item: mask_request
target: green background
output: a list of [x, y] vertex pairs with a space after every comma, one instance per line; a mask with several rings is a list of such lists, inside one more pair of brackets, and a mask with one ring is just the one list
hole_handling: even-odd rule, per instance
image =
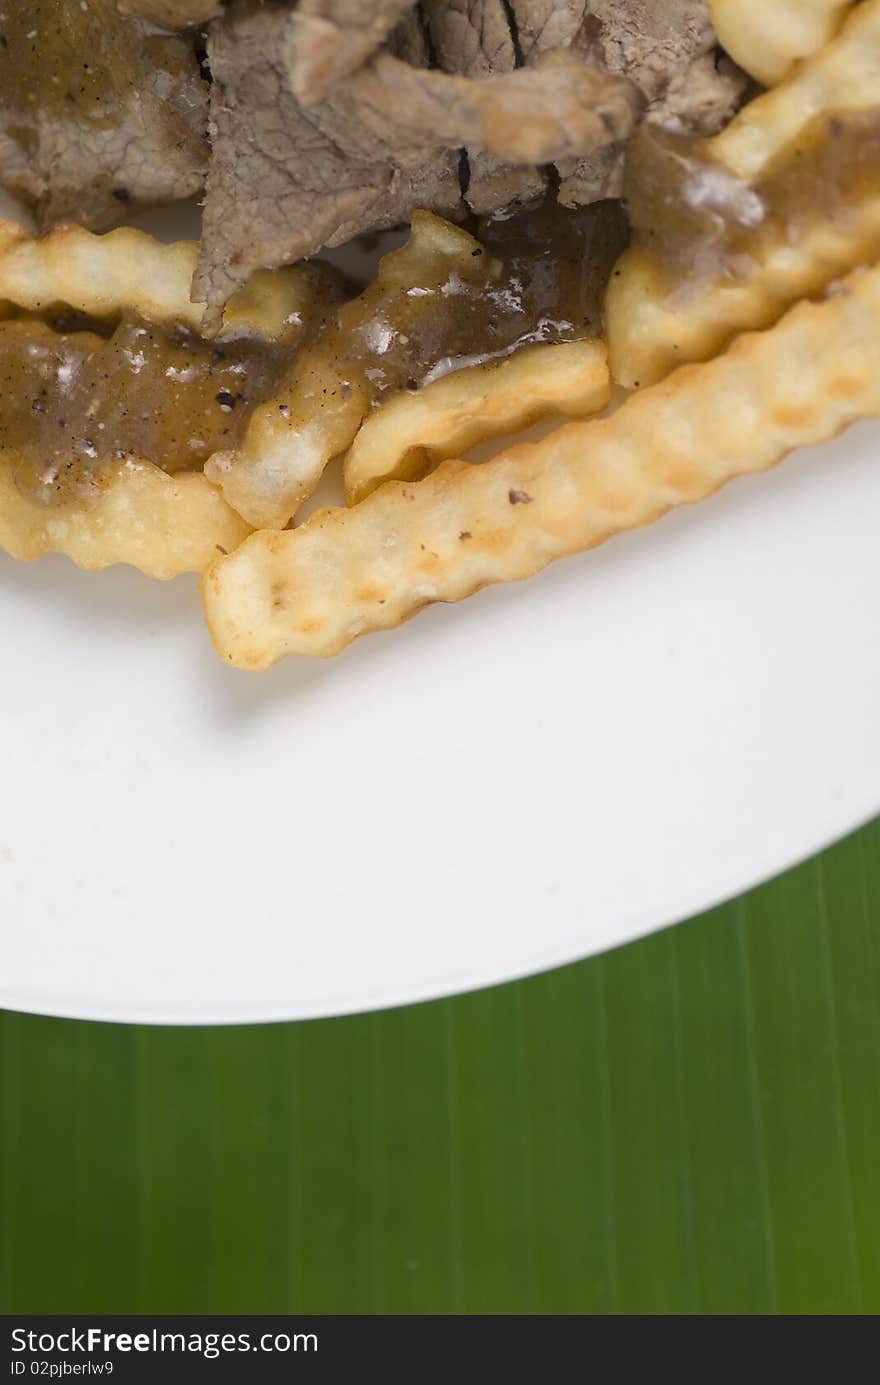
[[478, 995], [352, 1019], [240, 1029], [159, 1030], [0, 1015], [2, 1089], [0, 1306], [8, 1312], [627, 1313], [875, 1313], [880, 1311], [880, 822], [784, 877], [703, 917], [598, 959]]

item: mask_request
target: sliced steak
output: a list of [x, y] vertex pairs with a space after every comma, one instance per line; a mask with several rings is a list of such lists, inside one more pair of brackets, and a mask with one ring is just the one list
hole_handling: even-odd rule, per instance
[[[430, 39], [434, 63], [445, 72], [475, 78], [511, 73], [517, 68], [519, 56], [508, 5], [502, 0], [422, 0], [421, 9]], [[463, 194], [470, 209], [479, 214], [527, 203], [540, 196], [546, 188], [547, 176], [543, 169], [530, 165], [512, 164], [496, 155], [467, 149], [464, 173]]]
[[561, 47], [570, 47], [580, 34], [591, 7], [588, 0], [508, 0], [508, 7], [516, 32], [516, 40], [520, 61], [530, 63], [538, 53]]
[[674, 132], [704, 136], [718, 133], [742, 104], [753, 84], [746, 73], [726, 56], [714, 50], [696, 58], [689, 68], [678, 72], [666, 89], [661, 100], [648, 112], [648, 120]]
[[192, 43], [187, 37], [159, 33], [151, 26], [121, 17], [110, 0], [32, 0], [26, 6], [6, 4], [0, 37], [0, 182], [31, 204], [42, 226], [60, 219], [75, 219], [97, 229], [108, 225], [136, 207], [186, 197], [202, 188], [207, 160], [207, 94]]
[[[388, 53], [381, 53], [327, 102], [329, 126], [339, 138], [343, 127], [355, 145], [385, 149], [389, 157], [413, 161], [431, 147], [471, 146], [514, 162], [545, 164], [630, 136], [640, 107], [630, 82], [589, 67], [575, 53], [558, 50], [543, 55], [532, 67], [479, 80], [409, 66]], [[389, 104], [388, 91], [394, 91], [395, 101]]]
[[[521, 57], [527, 64], [546, 51], [571, 46], [589, 61], [632, 79], [648, 103], [647, 119], [702, 135], [716, 132], [739, 106], [749, 86], [745, 74], [718, 53], [707, 0], [510, 0]], [[560, 164], [560, 199], [571, 207], [622, 194], [624, 145], [622, 141]]]
[[[391, 228], [405, 223], [416, 208], [428, 207], [441, 212], [450, 220], [460, 221], [467, 212], [461, 197], [458, 151], [443, 148], [424, 157], [412, 166], [389, 162], [389, 178], [385, 191], [372, 206], [368, 225], [363, 218], [339, 224], [328, 243], [335, 246], [344, 244], [366, 230]], [[421, 15], [411, 6], [389, 39], [388, 50], [403, 62], [418, 68], [428, 68], [434, 58]]]
[[[209, 30], [208, 53], [213, 77], [210, 126], [212, 150], [203, 220], [202, 255], [193, 281], [193, 298], [210, 304], [209, 324], [235, 288], [257, 267], [295, 261], [326, 245], [342, 243], [362, 231], [404, 222], [416, 206], [430, 206], [451, 215], [461, 212], [457, 154], [424, 159], [411, 168], [401, 169], [380, 142], [364, 143], [364, 137], [326, 103], [303, 108], [291, 89], [285, 53], [293, 32], [287, 7], [274, 2], [253, 10], [240, 2]], [[396, 37], [396, 45], [413, 61], [427, 58], [422, 33], [414, 17]]]
[[357, 69], [324, 100], [305, 107], [294, 94], [290, 73], [296, 69], [300, 28], [287, 5], [270, 0], [253, 9], [239, 1], [209, 30], [208, 51], [212, 74], [211, 115], [212, 158], [207, 187], [201, 260], [194, 280], [193, 295], [216, 311], [257, 265], [275, 265], [303, 257], [328, 244], [338, 244], [356, 232], [404, 220], [416, 205], [448, 213], [459, 205], [458, 149], [467, 146], [514, 163], [542, 164], [583, 153], [630, 134], [639, 106], [638, 94], [628, 81], [590, 68], [579, 53], [544, 53], [532, 68], [475, 79], [414, 65], [397, 55], [402, 46], [412, 54], [420, 40], [411, 18], [405, 35]]
[[512, 72], [517, 65], [516, 49], [507, 8], [503, 0], [422, 0], [421, 9], [430, 38], [436, 66], [447, 72], [476, 77], [484, 77], [503, 72]]
[[381, 47], [407, 11], [413, 8], [416, 0], [301, 0], [291, 19], [292, 48], [289, 67], [292, 90], [303, 106], [322, 100], [344, 78], [350, 75]]
[[676, 76], [689, 68], [696, 59], [712, 50], [716, 41], [710, 18], [707, 0], [590, 0], [587, 19], [576, 41], [584, 51], [612, 71], [626, 73], [635, 81], [651, 104], [659, 102]]

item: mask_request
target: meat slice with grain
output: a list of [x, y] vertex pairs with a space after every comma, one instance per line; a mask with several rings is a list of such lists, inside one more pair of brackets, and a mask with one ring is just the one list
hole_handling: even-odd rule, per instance
[[520, 61], [528, 63], [538, 54], [549, 49], [571, 46], [581, 31], [592, 6], [584, 0], [507, 0], [507, 7], [516, 32], [516, 41]]
[[[421, 10], [430, 40], [434, 62], [442, 71], [474, 78], [482, 78], [514, 71], [521, 63], [509, 5], [503, 0], [422, 0]], [[463, 197], [473, 213], [480, 214], [525, 204], [541, 196], [547, 185], [547, 172], [539, 166], [511, 163], [495, 154], [466, 149], [463, 167]]]
[[291, 18], [291, 52], [289, 62], [290, 83], [295, 96], [303, 105], [312, 104], [324, 98], [339, 82], [352, 73], [381, 47], [407, 11], [413, 10], [415, 0], [301, 0]]
[[154, 26], [120, 16], [112, 0], [32, 0], [25, 6], [6, 3], [0, 36], [0, 183], [30, 203], [41, 226], [71, 218], [97, 229], [107, 226], [136, 207], [188, 197], [202, 188], [207, 162], [207, 94], [191, 38], [157, 31]]
[[[747, 89], [747, 76], [719, 54], [706, 0], [423, 0], [422, 6], [434, 37], [438, 65], [452, 70], [475, 49], [499, 70], [532, 65], [548, 52], [566, 48], [581, 54], [590, 64], [630, 78], [645, 97], [647, 119], [696, 134], [714, 134], [737, 109]], [[561, 200], [571, 207], [622, 194], [624, 141], [607, 144], [582, 158], [566, 160], [559, 168]], [[541, 176], [536, 169], [511, 170], [508, 165], [493, 170], [495, 176], [481, 177], [485, 156], [470, 159], [472, 182], [466, 197], [476, 211], [489, 211], [534, 193]], [[509, 29], [509, 43], [499, 39], [501, 17]]]
[[[362, 215], [353, 221], [341, 223], [334, 232], [332, 245], [341, 245], [367, 230], [387, 228], [405, 223], [416, 208], [425, 207], [440, 212], [450, 220], [460, 220], [466, 211], [461, 196], [458, 151], [443, 148], [413, 165], [391, 164], [388, 169], [389, 179], [385, 188], [371, 208], [368, 225]], [[388, 50], [402, 61], [418, 68], [426, 68], [431, 65], [433, 53], [420, 12], [411, 6], [389, 39]]]
[[213, 78], [210, 125], [212, 150], [205, 207], [202, 254], [194, 281], [194, 298], [208, 303], [214, 319], [231, 292], [259, 265], [277, 265], [341, 242], [359, 231], [399, 222], [418, 205], [448, 213], [450, 199], [460, 206], [459, 188], [449, 180], [462, 146], [515, 164], [542, 165], [579, 156], [630, 134], [642, 104], [636, 90], [626, 78], [593, 68], [577, 50], [544, 52], [531, 67], [475, 78], [428, 67], [430, 44], [421, 67], [404, 59], [418, 44], [418, 16], [410, 16], [403, 44], [398, 36], [335, 86], [325, 99], [305, 106], [295, 94], [291, 72], [297, 73], [301, 29], [289, 7], [272, 0], [253, 8], [238, 1], [209, 30], [208, 53]]
[[[540, 53], [566, 45], [582, 53], [586, 60], [632, 80], [646, 101], [646, 119], [685, 132], [704, 135], [716, 132], [742, 103], [749, 85], [746, 76], [719, 52], [707, 0], [561, 0], [510, 0], [524, 62], [532, 62]], [[618, 197], [622, 194], [624, 141], [560, 164], [560, 200], [571, 207], [608, 197]]]
[[[304, 108], [291, 90], [285, 43], [291, 39], [290, 11], [276, 3], [253, 10], [241, 2], [209, 30], [208, 51], [213, 77], [210, 126], [212, 149], [203, 219], [202, 252], [193, 283], [193, 299], [210, 304], [206, 324], [216, 321], [224, 302], [255, 268], [297, 260], [327, 244], [340, 244], [364, 230], [401, 223], [420, 204], [457, 216], [461, 210], [457, 154], [423, 159], [414, 168], [400, 169], [383, 146], [365, 147], [362, 135], [354, 147], [345, 138], [345, 125], [325, 103]], [[428, 61], [423, 35], [413, 15], [395, 37], [395, 47], [411, 61]], [[343, 124], [337, 139], [333, 126]]]
[[[542, 56], [534, 66], [479, 80], [411, 66], [384, 52], [357, 73], [348, 87], [331, 97], [328, 128], [354, 130], [353, 144], [382, 144], [390, 157], [413, 162], [430, 148], [470, 146], [508, 160], [541, 165], [604, 145], [612, 136], [629, 137], [639, 108], [631, 84], [585, 65], [575, 53], [556, 49]], [[387, 91], [395, 91], [395, 103], [388, 104]]]

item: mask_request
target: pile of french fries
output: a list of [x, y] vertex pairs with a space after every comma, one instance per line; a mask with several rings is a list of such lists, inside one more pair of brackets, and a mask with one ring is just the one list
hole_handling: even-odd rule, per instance
[[[880, 199], [869, 180], [842, 217], [822, 212], [793, 236], [775, 218], [750, 230], [749, 254], [722, 266], [692, 294], [672, 291], [651, 242], [637, 237], [612, 276], [606, 307], [606, 340], [531, 346], [498, 363], [465, 367], [374, 407], [362, 389], [341, 386], [330, 334], [318, 334], [297, 354], [277, 396], [256, 408], [238, 449], [212, 457], [204, 472], [168, 475], [147, 458], [123, 462], [88, 508], [45, 509], [20, 495], [13, 481], [15, 458], [0, 457], [0, 546], [22, 560], [55, 550], [92, 570], [127, 561], [157, 579], [198, 570], [208, 625], [220, 657], [240, 669], [262, 670], [289, 654], [334, 655], [361, 634], [395, 627], [428, 603], [457, 601], [488, 584], [523, 579], [549, 564], [709, 495], [734, 477], [769, 469], [795, 447], [825, 441], [861, 417], [880, 416]], [[713, 18], [727, 50], [766, 87], [710, 144], [716, 166], [748, 189], [771, 167], [783, 169], [804, 130], [846, 113], [880, 111], [880, 0], [712, 0]], [[130, 229], [99, 236], [68, 227], [39, 240], [8, 223], [0, 227], [0, 319], [62, 303], [97, 317], [133, 310], [154, 321], [199, 324], [200, 309], [188, 301], [195, 245], [163, 246]], [[316, 319], [334, 292], [318, 268], [305, 265], [256, 275], [227, 307], [223, 331], [245, 330], [278, 341], [289, 322]], [[396, 284], [440, 283], [473, 262], [475, 242], [465, 231], [420, 212], [406, 246], [386, 257], [368, 297]], [[551, 415], [570, 419], [537, 442], [506, 447], [480, 466], [460, 459], [471, 447]], [[343, 458], [347, 505], [295, 519], [330, 461]], [[358, 323], [359, 300], [337, 308], [340, 332]], [[612, 383], [635, 391], [609, 415]]]

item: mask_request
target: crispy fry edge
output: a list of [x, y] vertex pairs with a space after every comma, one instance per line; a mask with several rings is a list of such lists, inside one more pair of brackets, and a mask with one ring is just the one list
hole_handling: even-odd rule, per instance
[[[93, 506], [47, 510], [21, 496], [13, 482], [14, 456], [0, 456], [0, 548], [26, 562], [52, 552], [60, 552], [90, 571], [125, 562], [156, 578], [166, 579], [188, 571], [202, 571], [219, 550], [232, 551], [252, 529], [230, 506], [201, 473], [179, 473], [173, 478], [146, 459], [109, 471], [101, 495]], [[99, 235], [78, 226], [61, 226], [40, 237], [11, 221], [0, 221], [0, 318], [63, 304], [98, 318], [107, 318], [129, 309], [157, 322], [181, 322], [198, 331], [202, 309], [189, 301], [189, 284], [198, 249], [194, 243], [163, 244], [142, 232], [128, 228]], [[331, 293], [334, 279], [312, 266], [256, 274], [231, 302], [223, 326], [231, 334], [247, 331], [271, 340], [284, 340], [315, 310], [325, 284]]]
[[827, 301], [797, 305], [772, 330], [739, 338], [726, 354], [709, 363], [683, 367], [661, 384], [633, 396], [609, 419], [565, 426], [537, 444], [517, 446], [481, 467], [450, 460], [420, 484], [389, 483], [353, 510], [324, 510], [295, 531], [255, 533], [234, 554], [213, 564], [201, 582], [207, 622], [220, 658], [241, 669], [263, 670], [292, 652], [331, 657], [360, 634], [395, 627], [431, 601], [458, 601], [489, 583], [526, 578], [556, 559], [597, 545], [616, 534], [650, 523], [674, 507], [703, 499], [735, 477], [768, 469], [797, 446], [826, 441], [860, 417], [880, 415], [880, 269], [856, 272]]
[[[654, 384], [683, 362], [705, 360], [722, 349], [738, 332], [770, 326], [794, 301], [815, 293], [859, 265], [873, 262], [880, 253], [880, 198], [871, 196], [852, 207], [847, 218], [821, 220], [793, 241], [772, 226], [755, 232], [755, 257], [752, 270], [717, 278], [690, 295], [668, 295], [661, 265], [649, 248], [637, 242], [623, 255], [610, 279], [606, 302], [606, 320], [612, 378], [627, 389]], [[851, 14], [840, 35], [809, 60], [803, 62], [783, 84], [746, 106], [709, 145], [713, 155], [736, 177], [751, 181], [816, 116], [845, 110], [854, 111], [880, 106], [880, 0], [864, 0]]]
[[19, 494], [9, 468], [0, 466], [0, 547], [17, 560], [30, 561], [54, 552], [65, 556], [87, 571], [100, 571], [118, 563], [131, 565], [153, 579], [167, 580], [187, 572], [202, 572], [220, 551], [232, 552], [252, 530], [227, 504], [201, 473], [180, 472], [172, 477], [151, 463], [126, 463], [111, 480], [95, 503], [87, 509], [49, 510], [29, 502]]
[[417, 479], [433, 466], [503, 433], [512, 433], [554, 413], [581, 419], [605, 409], [610, 399], [610, 381], [605, 343], [594, 338], [560, 345], [538, 345], [521, 350], [505, 360], [458, 370], [424, 387], [416, 393], [397, 395], [367, 417], [343, 461], [347, 504], [358, 504], [384, 481]]
[[[100, 319], [128, 310], [158, 323], [179, 322], [199, 332], [205, 305], [190, 301], [190, 283], [198, 252], [197, 243], [183, 241], [167, 245], [136, 229], [120, 228], [100, 235], [74, 225], [59, 225], [43, 236], [32, 233], [15, 221], [0, 221], [0, 318], [24, 309], [38, 313], [59, 303]], [[270, 340], [283, 340], [297, 325], [295, 316], [308, 317], [318, 305], [319, 298], [333, 289], [338, 277], [324, 267], [306, 264], [276, 271], [258, 271], [231, 300], [223, 319], [223, 333], [252, 333]]]
[[710, 15], [720, 42], [729, 54], [741, 67], [765, 86], [775, 85], [787, 75], [794, 63], [819, 50], [834, 33], [853, 0], [777, 0], [709, 0]]

